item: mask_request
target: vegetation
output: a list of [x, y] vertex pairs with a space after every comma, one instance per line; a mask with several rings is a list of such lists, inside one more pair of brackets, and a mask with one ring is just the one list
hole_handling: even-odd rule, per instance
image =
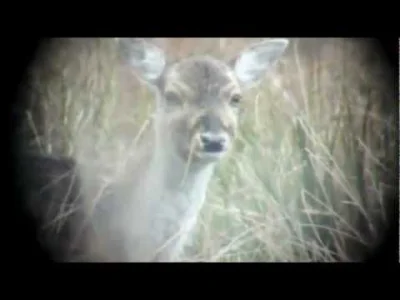
[[[198, 224], [197, 233], [188, 249], [187, 261], [235, 262], [250, 261], [349, 261], [360, 260], [367, 249], [373, 250], [378, 244], [390, 216], [394, 211], [384, 198], [394, 187], [394, 167], [396, 148], [394, 82], [382, 56], [365, 40], [337, 39], [291, 39], [290, 49], [263, 84], [245, 95], [242, 111], [240, 135], [231, 154], [219, 165], [211, 184], [207, 199]], [[136, 79], [127, 66], [121, 64], [115, 46], [115, 39], [56, 39], [42, 51], [32, 65], [28, 93], [29, 105], [24, 113], [26, 122], [22, 132], [29, 146], [42, 153], [59, 154], [75, 157], [80, 163], [84, 177], [102, 186], [123, 177], [123, 167], [152, 123], [151, 113], [155, 103], [151, 92]], [[211, 54], [227, 60], [252, 39], [154, 39], [155, 43], [161, 43], [173, 60], [191, 54]]]

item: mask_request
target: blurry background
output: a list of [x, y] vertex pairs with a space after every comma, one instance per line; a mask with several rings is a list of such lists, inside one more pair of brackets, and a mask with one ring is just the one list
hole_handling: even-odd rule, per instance
[[[397, 136], [395, 132], [396, 100], [393, 69], [388, 68], [384, 56], [370, 39], [354, 39], [302, 38], [291, 39], [289, 48], [276, 67], [265, 79], [261, 85], [247, 93], [243, 102], [240, 135], [235, 144], [235, 151], [220, 164], [212, 181], [195, 236], [187, 252], [187, 261], [310, 261], [359, 260], [377, 245], [394, 211], [383, 198], [394, 189], [394, 170]], [[149, 90], [138, 81], [128, 66], [122, 64], [113, 38], [65, 38], [53, 40], [40, 51], [30, 70], [30, 80], [25, 95], [29, 101], [23, 113], [25, 123], [19, 130], [26, 142], [25, 148], [49, 154], [73, 156], [79, 161], [83, 177], [94, 190], [123, 178], [125, 162], [135, 154], [135, 148], [151, 124], [151, 114], [155, 103]], [[164, 48], [171, 61], [193, 54], [210, 54], [222, 59], [230, 59], [250, 43], [261, 39], [201, 38], [154, 38], [149, 40]]]

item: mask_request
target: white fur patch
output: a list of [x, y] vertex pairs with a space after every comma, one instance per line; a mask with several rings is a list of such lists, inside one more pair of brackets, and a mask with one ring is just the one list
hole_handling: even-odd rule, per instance
[[150, 81], [157, 79], [161, 74], [165, 68], [166, 62], [165, 58], [164, 51], [156, 46], [143, 41], [131, 44], [130, 50], [131, 52], [130, 60], [130, 64], [140, 73], [139, 75], [144, 79]]
[[259, 81], [281, 56], [288, 45], [288, 40], [284, 39], [272, 39], [250, 46], [241, 53], [236, 61], [234, 68], [236, 75], [243, 85], [251, 85]]

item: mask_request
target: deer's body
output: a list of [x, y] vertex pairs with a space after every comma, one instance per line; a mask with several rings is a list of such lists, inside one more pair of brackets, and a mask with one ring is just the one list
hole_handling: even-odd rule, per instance
[[283, 39], [268, 40], [251, 46], [244, 51], [234, 60], [227, 63], [208, 57], [193, 57], [167, 65], [162, 50], [141, 40], [120, 39], [121, 49], [125, 60], [129, 62], [136, 74], [154, 91], [157, 102], [154, 121], [154, 143], [141, 149], [146, 153], [132, 168], [132, 176], [128, 176], [125, 183], [115, 187], [99, 201], [93, 213], [86, 211], [89, 221], [85, 238], [86, 244], [84, 250], [88, 256], [85, 260], [104, 261], [178, 261], [186, 241], [192, 230], [205, 199], [208, 185], [217, 162], [230, 150], [235, 137], [238, 124], [238, 108], [242, 92], [260, 81], [264, 74], [283, 52], [287, 45], [287, 41]]
[[[196, 222], [196, 218], [205, 199], [207, 187], [215, 165], [199, 166], [193, 166], [187, 170], [184, 162], [165, 151], [160, 146], [159, 151], [155, 151], [144, 160], [134, 164], [135, 170], [145, 170], [128, 185], [114, 189], [111, 196], [100, 200], [93, 219], [93, 226], [96, 232], [94, 243], [90, 246], [97, 255], [104, 256], [103, 260], [112, 261], [170, 261], [178, 257], [187, 238]], [[114, 239], [103, 238], [107, 236]]]

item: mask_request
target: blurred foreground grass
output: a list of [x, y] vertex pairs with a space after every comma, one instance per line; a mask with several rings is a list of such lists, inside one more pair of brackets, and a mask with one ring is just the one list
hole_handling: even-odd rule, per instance
[[[266, 78], [262, 85], [248, 93], [242, 109], [240, 135], [231, 154], [218, 167], [210, 187], [207, 201], [198, 224], [197, 234], [188, 250], [188, 261], [310, 261], [359, 260], [366, 249], [373, 249], [379, 241], [390, 216], [394, 211], [383, 198], [394, 188], [394, 166], [396, 150], [395, 117], [395, 90], [382, 57], [370, 47], [367, 40], [333, 39], [292, 39], [290, 48], [277, 67], [276, 73]], [[151, 114], [154, 104], [152, 96], [147, 89], [138, 82], [126, 66], [120, 64], [113, 39], [55, 39], [39, 56], [32, 66], [31, 79], [28, 95], [31, 104], [25, 111], [25, 125], [22, 132], [27, 139], [28, 146], [45, 153], [61, 154], [76, 157], [82, 167], [82, 174], [99, 185], [118, 179], [128, 158], [135, 154], [135, 147], [151, 124]], [[254, 39], [153, 39], [164, 47], [172, 58], [178, 58], [191, 54], [209, 53], [226, 59]]]

